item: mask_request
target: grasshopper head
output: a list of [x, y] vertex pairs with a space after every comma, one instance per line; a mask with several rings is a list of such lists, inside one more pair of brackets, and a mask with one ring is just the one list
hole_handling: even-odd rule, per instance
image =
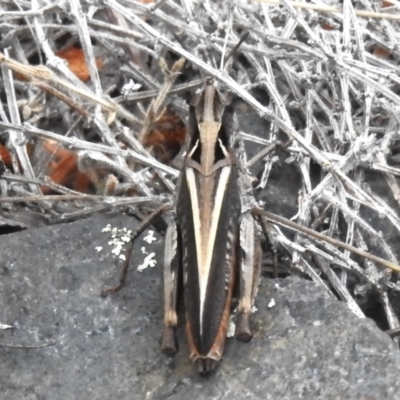
[[191, 103], [189, 119], [189, 124], [190, 142], [188, 146], [188, 158], [201, 165], [202, 170], [207, 176], [214, 167], [219, 161], [230, 159], [230, 151], [235, 140], [236, 124], [236, 117], [226, 97], [218, 89], [213, 79], [209, 77], [206, 79], [204, 87], [197, 93]]

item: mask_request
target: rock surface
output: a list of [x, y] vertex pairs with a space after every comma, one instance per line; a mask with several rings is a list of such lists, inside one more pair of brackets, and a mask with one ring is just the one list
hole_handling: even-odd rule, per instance
[[[400, 399], [400, 353], [392, 341], [369, 320], [359, 320], [349, 312], [344, 304], [330, 297], [317, 285], [294, 277], [283, 280], [262, 279], [257, 300], [258, 311], [252, 316], [256, 333], [252, 342], [246, 345], [229, 338], [224, 358], [215, 374], [207, 378], [199, 377], [188, 359], [188, 351], [184, 334], [180, 331], [180, 353], [170, 361], [158, 352], [162, 320], [162, 271], [161, 267], [163, 238], [156, 233], [157, 240], [151, 244], [144, 241], [145, 233], [137, 243], [132, 257], [134, 265], [130, 271], [126, 285], [117, 295], [104, 299], [99, 294], [102, 287], [117, 282], [119, 261], [111, 252], [115, 245], [108, 245], [112, 232], [101, 232], [105, 226], [133, 228], [136, 220], [123, 216], [107, 216], [103, 215], [68, 224], [29, 230], [0, 237], [0, 323], [14, 325], [17, 329], [0, 332], [0, 343], [5, 344], [35, 344], [55, 339], [57, 344], [47, 348], [31, 350], [0, 348], [0, 398], [16, 400], [123, 399], [336, 399]], [[141, 251], [143, 246], [148, 253], [155, 252], [156, 266], [139, 271], [135, 268], [148, 256]]]

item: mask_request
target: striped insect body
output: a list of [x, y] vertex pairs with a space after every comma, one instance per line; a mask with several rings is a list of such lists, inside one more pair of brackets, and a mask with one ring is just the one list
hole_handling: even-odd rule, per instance
[[[237, 152], [237, 120], [232, 108], [216, 87], [212, 79], [208, 78], [202, 91], [196, 94], [191, 105], [188, 130], [189, 136], [185, 158], [177, 187], [176, 202], [176, 218], [168, 229], [164, 270], [164, 291], [165, 309], [164, 328], [161, 346], [164, 353], [170, 355], [176, 352], [175, 334], [179, 272], [183, 273], [183, 294], [186, 316], [186, 328], [190, 351], [190, 357], [202, 373], [210, 372], [223, 355], [234, 291], [239, 286], [239, 311], [236, 335], [240, 340], [247, 341], [251, 339], [249, 320], [257, 286], [261, 257], [255, 256], [259, 248], [255, 222], [249, 213], [243, 213], [243, 170]], [[171, 233], [176, 234], [177, 242], [171, 243], [175, 239]]]

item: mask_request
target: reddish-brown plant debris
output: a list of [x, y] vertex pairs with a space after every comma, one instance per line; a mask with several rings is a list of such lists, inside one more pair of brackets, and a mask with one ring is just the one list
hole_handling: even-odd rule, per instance
[[[81, 80], [84, 81], [89, 80], [90, 76], [89, 70], [86, 62], [83, 50], [76, 47], [72, 47], [56, 53], [57, 56], [67, 61], [69, 69]], [[96, 64], [98, 68], [102, 68], [103, 62], [100, 60], [96, 59]]]
[[[55, 154], [53, 160], [49, 162], [48, 166], [50, 179], [57, 184], [71, 187], [75, 190], [84, 193], [88, 193], [91, 180], [87, 174], [80, 171], [79, 172], [77, 155], [74, 152], [62, 147], [56, 142], [47, 139], [44, 143], [44, 148], [47, 152]], [[52, 190], [47, 187], [41, 187], [44, 194], [48, 193]]]
[[144, 146], [152, 148], [156, 156], [161, 162], [170, 163], [178, 153], [185, 140], [186, 130], [185, 126], [179, 115], [170, 109], [167, 109], [157, 120], [154, 127], [147, 134], [144, 139]]
[[11, 165], [11, 158], [10, 154], [8, 150], [4, 145], [0, 144], [0, 158], [4, 164], [8, 167], [12, 166]]

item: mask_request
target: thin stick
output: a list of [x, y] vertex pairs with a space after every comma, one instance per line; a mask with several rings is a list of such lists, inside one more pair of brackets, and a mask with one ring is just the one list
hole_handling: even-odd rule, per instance
[[4, 54], [0, 52], [0, 63], [4, 63], [8, 68], [22, 75], [29, 80], [34, 81], [31, 83], [35, 84], [34, 78], [41, 82], [47, 82], [56, 85], [100, 106], [109, 112], [113, 112], [130, 121], [140, 123], [140, 121], [132, 114], [119, 105], [110, 98], [98, 96], [85, 87], [85, 89], [83, 89], [70, 83], [58, 77], [48, 68], [42, 65], [36, 66], [25, 65], [5, 56]]
[[99, 195], [71, 194], [67, 194], [63, 195], [57, 195], [35, 196], [11, 197], [0, 197], [0, 203], [10, 203], [33, 202], [44, 202], [51, 201], [49, 202], [66, 201], [104, 201], [110, 204], [113, 204], [119, 202], [125, 203], [126, 202], [140, 203], [141, 202], [152, 202], [157, 199], [163, 199], [165, 196], [149, 196], [124, 198], [124, 197], [103, 196]]
[[[141, 91], [140, 92], [124, 95], [119, 96], [114, 99], [117, 103], [123, 102], [151, 100], [159, 95], [160, 91], [159, 88], [155, 90]], [[169, 91], [168, 95], [178, 94], [184, 92], [189, 91], [200, 86], [204, 84], [204, 79], [195, 79], [192, 81], [187, 83], [176, 85]]]
[[[343, 14], [343, 9], [331, 6], [325, 5], [320, 5], [302, 2], [293, 1], [288, 3], [295, 8], [306, 9], [324, 12], [331, 13], [338, 13]], [[354, 10], [356, 15], [360, 17], [369, 18], [381, 19], [396, 20], [400, 20], [400, 15], [385, 13], [381, 13], [363, 10]], [[253, 0], [253, 1], [275, 5], [284, 5], [284, 2], [281, 0]]]
[[[174, 176], [178, 176], [180, 172], [160, 162], [155, 159], [151, 159], [140, 154], [132, 150], [124, 150], [119, 148], [108, 146], [102, 144], [94, 143], [79, 139], [76, 137], [71, 138], [51, 132], [36, 128], [32, 126], [24, 125], [16, 125], [1, 121], [0, 122], [0, 126], [8, 129], [12, 129], [39, 136], [40, 137], [54, 140], [65, 145], [70, 149], [76, 149], [96, 151], [101, 153], [117, 155], [127, 157], [131, 157], [134, 161], [142, 163], [145, 165], [153, 167]], [[0, 137], [2, 133], [0, 130]]]
[[11, 345], [0, 343], [0, 348], [20, 349], [37, 349], [44, 348], [48, 347], [53, 346], [58, 342], [55, 341], [51, 341], [53, 342], [42, 343], [44, 344], [32, 345]]
[[369, 259], [397, 272], [400, 272], [400, 266], [389, 261], [383, 259], [367, 252], [356, 248], [352, 246], [315, 231], [311, 229], [293, 222], [285, 218], [261, 209], [256, 208], [252, 210], [253, 214], [264, 216], [268, 220], [293, 230], [298, 231], [317, 239], [322, 240], [331, 244], [349, 251], [362, 257]]
[[153, 212], [132, 234], [128, 245], [125, 252], [125, 260], [122, 265], [121, 274], [120, 273], [119, 283], [115, 286], [101, 291], [101, 296], [105, 297], [111, 294], [115, 293], [121, 289], [126, 279], [131, 257], [134, 242], [137, 237], [152, 224], [159, 217], [164, 213], [172, 208], [172, 204], [164, 204]]
[[[11, 69], [8, 68], [6, 64], [2, 64], [1, 67], [6, 96], [12, 124], [21, 125], [21, 120], [18, 108], [13, 75]], [[25, 139], [23, 133], [16, 131], [10, 131], [10, 135], [11, 143], [18, 157], [18, 162], [22, 165], [22, 174], [28, 178], [34, 179], [36, 177], [24, 143]], [[40, 194], [39, 188], [35, 185], [31, 184], [30, 187], [31, 191], [36, 194]], [[8, 55], [8, 50], [6, 49], [4, 54]], [[17, 167], [16, 171], [18, 171]]]
[[45, 83], [34, 80], [30, 82], [35, 85], [44, 91], [49, 93], [56, 97], [65, 103], [76, 111], [81, 115], [85, 117], [89, 117], [90, 113], [86, 110], [80, 105], [74, 101], [74, 100], [58, 90]]

